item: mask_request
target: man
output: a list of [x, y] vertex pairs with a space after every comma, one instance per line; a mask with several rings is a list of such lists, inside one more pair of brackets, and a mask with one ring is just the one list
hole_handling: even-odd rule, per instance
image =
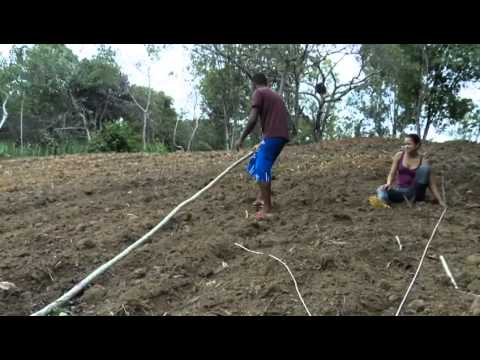
[[260, 191], [255, 204], [264, 208], [256, 213], [256, 220], [262, 220], [269, 216], [272, 211], [271, 193], [271, 171], [273, 164], [285, 145], [289, 141], [288, 126], [288, 119], [289, 115], [285, 104], [281, 96], [267, 86], [267, 80], [264, 74], [255, 74], [252, 79], [252, 92], [253, 90], [251, 109], [247, 125], [241, 137], [237, 142], [236, 147], [238, 151], [242, 145], [245, 139], [253, 130], [259, 118], [262, 131], [262, 140], [258, 147], [256, 152], [247, 166], [247, 170], [254, 179], [258, 183]]

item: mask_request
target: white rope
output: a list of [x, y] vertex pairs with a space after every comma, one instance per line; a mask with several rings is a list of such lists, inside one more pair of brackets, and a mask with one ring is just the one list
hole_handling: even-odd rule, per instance
[[175, 208], [159, 223], [151, 230], [141, 238], [124, 250], [119, 254], [107, 262], [100, 266], [58, 299], [31, 315], [34, 316], [42, 316], [47, 314], [54, 309], [68, 301], [80, 292], [97, 277], [141, 245], [147, 240], [171, 219], [180, 209], [196, 199], [202, 194], [209, 189], [222, 178], [231, 170], [252, 155], [255, 151], [251, 151], [232, 164], [206, 186], [191, 197], [180, 204]]
[[243, 249], [248, 252], [260, 255], [264, 255], [264, 253], [256, 251], [250, 250], [245, 247], [242, 245], [238, 243], [235, 243], [233, 244]]
[[447, 210], [447, 208], [445, 208], [442, 213], [432, 233], [430, 238], [427, 243], [422, 256], [419, 264], [415, 274], [407, 290], [397, 311], [395, 315], [395, 317], [399, 315], [402, 308], [418, 275], [428, 250], [428, 248], [435, 234], [437, 229], [443, 218]]
[[[302, 297], [300, 292], [298, 286], [297, 282], [293, 274], [287, 264], [283, 261], [274, 255], [268, 254], [268, 256], [274, 259], [279, 262], [286, 268], [290, 275], [294, 283], [298, 296], [302, 303], [308, 315], [308, 316], [312, 316]], [[262, 255], [266, 255], [264, 253], [247, 249], [247, 248], [240, 244], [236, 243], [233, 244], [237, 246], [244, 250], [254, 254]]]

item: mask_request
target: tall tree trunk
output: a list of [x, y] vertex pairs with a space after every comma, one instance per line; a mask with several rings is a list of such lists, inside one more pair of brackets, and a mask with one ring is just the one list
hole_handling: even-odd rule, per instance
[[225, 129], [225, 150], [228, 151], [230, 150], [230, 138], [228, 128], [228, 124], [226, 121], [224, 125]]
[[145, 153], [146, 149], [146, 143], [147, 125], [147, 113], [145, 110], [143, 113], [143, 130], [142, 134], [143, 146], [143, 150]]
[[321, 125], [323, 114], [323, 110], [324, 104], [322, 101], [321, 104], [318, 109], [315, 115], [313, 130], [313, 137], [315, 142], [317, 142], [321, 140], [320, 136], [321, 130]]
[[328, 102], [324, 113], [321, 121], [321, 125], [320, 129], [319, 138], [320, 141], [324, 139], [324, 136], [328, 120], [328, 118], [329, 118], [332, 106], [332, 102]]
[[300, 111], [299, 100], [300, 96], [299, 95], [300, 84], [300, 80], [298, 76], [296, 74], [295, 79], [294, 108], [293, 129], [291, 131], [295, 133], [291, 135], [295, 136], [296, 135], [299, 124]]
[[[423, 61], [421, 75], [421, 87], [419, 93], [418, 100], [417, 98], [416, 115], [415, 117], [417, 134], [421, 138], [421, 126], [420, 121], [422, 109], [425, 102], [426, 94], [427, 89], [426, 88], [427, 84], [426, 83], [429, 69], [428, 56], [427, 57], [425, 46], [423, 46], [421, 50], [422, 52], [422, 57]], [[423, 80], [425, 76], [425, 81]]]
[[421, 136], [421, 131], [420, 118], [423, 105], [423, 89], [421, 89], [418, 97], [417, 100], [415, 115], [415, 118], [416, 132], [419, 137]]
[[82, 110], [78, 104], [77, 100], [75, 98], [71, 92], [70, 94], [70, 98], [71, 96], [72, 103], [82, 119], [83, 123], [83, 126], [87, 136], [88, 142], [92, 141], [91, 140], [91, 137], [90, 132], [88, 126], [88, 122], [83, 110]]
[[21, 153], [23, 153], [23, 119], [24, 101], [24, 94], [22, 93], [21, 105], [20, 114], [20, 139]]
[[397, 95], [397, 90], [395, 86], [394, 85], [393, 92], [393, 103], [392, 122], [392, 135], [395, 139], [397, 133], [398, 123], [397, 125], [398, 119], [398, 114]]
[[2, 119], [0, 123], [0, 128], [1, 130], [6, 121], [8, 117], [8, 114], [6, 106], [7, 103], [10, 95], [10, 93], [4, 92], [2, 91], [6, 96], [3, 102], [2, 107], [3, 112], [2, 113]]
[[236, 122], [234, 119], [234, 123], [232, 127], [230, 143], [230, 149], [233, 149], [235, 144], [235, 134]]
[[177, 118], [174, 129], [173, 136], [173, 145], [175, 149], [182, 149], [180, 150], [184, 151], [184, 148], [181, 146], [176, 144], [176, 136], [178, 124], [180, 120], [181, 119]]
[[426, 141], [428, 135], [429, 129], [431, 125], [432, 121], [430, 108], [427, 114], [427, 119], [423, 134], [422, 140], [425, 141]]
[[91, 137], [90, 132], [88, 127], [88, 123], [86, 117], [83, 112], [80, 112], [80, 115], [83, 121], [84, 129], [86, 133], [88, 141], [89, 142], [91, 141]]
[[228, 113], [227, 115], [226, 106], [224, 102], [223, 104], [224, 121], [224, 125], [225, 143], [225, 147], [226, 151], [229, 151], [230, 137], [228, 128], [229, 122]]
[[151, 83], [150, 66], [147, 71], [148, 77], [148, 84], [147, 103], [145, 107], [141, 106], [133, 95], [128, 88], [128, 92], [130, 96], [139, 109], [142, 111], [143, 115], [143, 130], [142, 135], [143, 151], [146, 151], [146, 139], [148, 115], [149, 108], [151, 100], [152, 89], [150, 85], [151, 85]]
[[313, 137], [315, 142], [319, 142], [320, 140], [320, 131], [321, 123], [322, 111], [320, 110], [318, 110], [315, 117], [314, 121], [313, 132]]
[[279, 91], [278, 91], [281, 96], [284, 97], [284, 91], [286, 79], [286, 70], [284, 70], [281, 75], [281, 80], [280, 82]]
[[196, 118], [195, 121], [195, 126], [193, 130], [190, 138], [188, 143], [187, 150], [187, 151], [191, 151], [191, 147], [196, 133], [198, 128], [199, 122], [198, 118]]

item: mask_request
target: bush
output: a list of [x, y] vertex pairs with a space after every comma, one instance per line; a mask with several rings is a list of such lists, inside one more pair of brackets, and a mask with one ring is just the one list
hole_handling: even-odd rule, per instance
[[148, 153], [152, 153], [165, 154], [169, 152], [168, 148], [164, 143], [160, 142], [156, 143], [147, 144], [146, 148], [146, 152]]
[[127, 123], [122, 123], [118, 122], [106, 125], [102, 130], [94, 135], [89, 145], [89, 152], [131, 152], [141, 149], [140, 141], [138, 137]]

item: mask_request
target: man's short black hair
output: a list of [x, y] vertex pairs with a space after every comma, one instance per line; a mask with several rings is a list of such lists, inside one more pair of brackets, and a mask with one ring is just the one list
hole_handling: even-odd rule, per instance
[[257, 85], [260, 85], [267, 86], [267, 80], [266, 76], [262, 73], [256, 73], [252, 78], [252, 82]]
[[407, 135], [406, 136], [406, 137], [411, 139], [415, 144], [416, 145], [420, 144], [421, 142], [421, 141], [420, 137], [416, 134], [409, 134]]

